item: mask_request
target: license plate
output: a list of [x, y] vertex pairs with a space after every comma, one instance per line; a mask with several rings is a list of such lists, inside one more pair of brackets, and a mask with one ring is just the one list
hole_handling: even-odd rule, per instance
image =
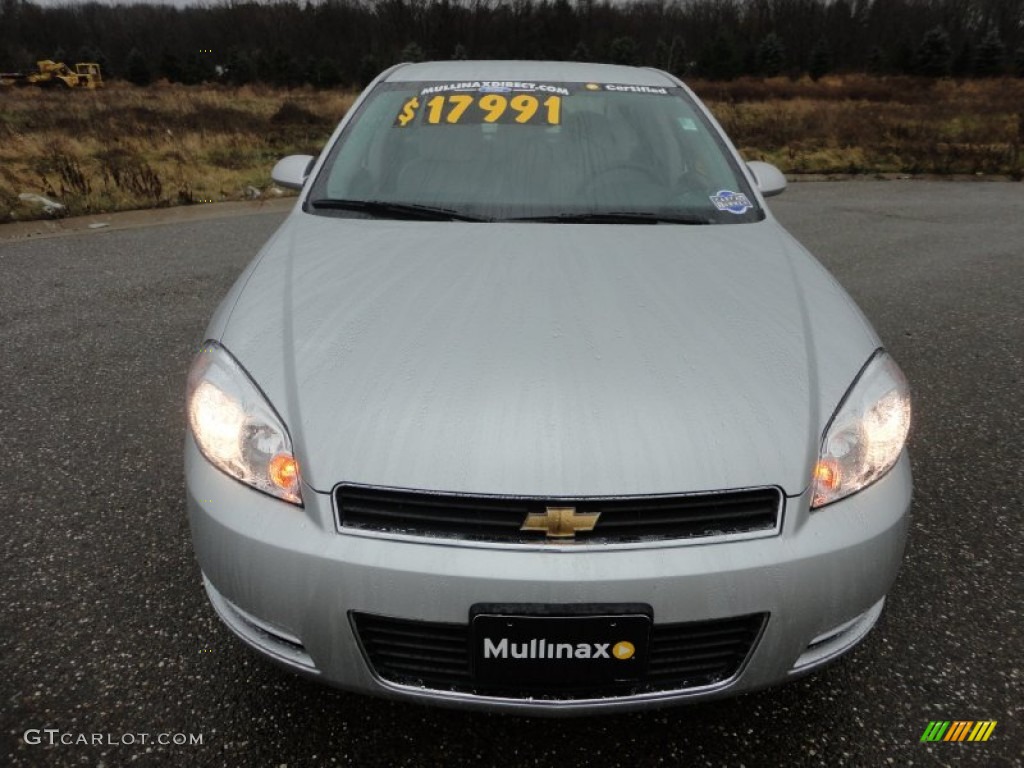
[[510, 686], [533, 690], [556, 690], [584, 686], [638, 681], [646, 673], [651, 618], [643, 614], [543, 615], [511, 615], [479, 612], [472, 618], [473, 668], [477, 683]]

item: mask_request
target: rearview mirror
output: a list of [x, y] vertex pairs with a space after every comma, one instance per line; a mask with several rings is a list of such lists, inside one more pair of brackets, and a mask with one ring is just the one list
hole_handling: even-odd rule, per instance
[[787, 180], [780, 170], [772, 164], [759, 161], [752, 161], [747, 164], [754, 177], [758, 188], [765, 198], [781, 194], [787, 188]]
[[292, 155], [284, 158], [277, 162], [272, 171], [271, 176], [273, 181], [280, 186], [297, 190], [301, 190], [315, 159], [312, 155]]

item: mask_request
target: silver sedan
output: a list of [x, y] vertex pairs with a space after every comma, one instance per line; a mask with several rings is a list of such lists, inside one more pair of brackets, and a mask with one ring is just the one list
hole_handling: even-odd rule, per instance
[[743, 161], [706, 108], [680, 80], [660, 71], [578, 63], [453, 61], [395, 66], [378, 77], [355, 102], [318, 158], [289, 156], [273, 169], [276, 181], [301, 190], [295, 208], [219, 305], [188, 378], [185, 460], [190, 524], [206, 590], [218, 615], [245, 643], [294, 671], [354, 691], [446, 705], [541, 714], [585, 713], [723, 696], [791, 680], [850, 651], [876, 623], [900, 565], [913, 487], [905, 447], [911, 417], [907, 382], [865, 318], [834, 278], [775, 221], [764, 199], [785, 189], [785, 177], [769, 164]]

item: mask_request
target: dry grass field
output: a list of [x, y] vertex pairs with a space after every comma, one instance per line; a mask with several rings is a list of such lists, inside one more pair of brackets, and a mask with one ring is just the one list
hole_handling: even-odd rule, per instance
[[[65, 205], [64, 215], [241, 199], [270, 191], [269, 170], [277, 159], [289, 153], [316, 153], [354, 98], [354, 93], [259, 87], [156, 85], [145, 89], [116, 83], [101, 91], [69, 93], [31, 89], [0, 90], [0, 221], [45, 216], [38, 204], [18, 199], [21, 193], [43, 194]], [[766, 159], [790, 174], [884, 174], [997, 175], [1020, 179], [1024, 170], [1024, 79], [964, 81], [845, 76], [801, 81], [744, 79], [726, 83], [694, 82], [693, 87], [704, 98], [748, 159]]]
[[1024, 79], [1007, 78], [963, 81], [852, 75], [793, 81], [782, 78], [763, 81], [743, 79], [726, 83], [696, 83], [692, 84], [748, 159], [761, 159], [776, 164], [788, 174], [912, 174], [1005, 176], [1019, 181], [1024, 173]]
[[43, 216], [39, 204], [20, 200], [19, 193], [39, 193], [64, 204], [69, 215], [240, 199], [270, 190], [269, 171], [278, 158], [291, 153], [316, 153], [355, 97], [353, 93], [306, 90], [278, 90], [259, 87], [181, 86], [157, 85], [145, 89], [117, 83], [99, 91], [66, 92], [26, 88], [0, 90], [0, 221]]

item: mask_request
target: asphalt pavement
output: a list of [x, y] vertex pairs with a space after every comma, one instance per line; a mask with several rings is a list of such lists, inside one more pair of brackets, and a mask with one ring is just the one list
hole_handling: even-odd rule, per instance
[[[357, 766], [833, 766], [1021, 766], [1024, 749], [1022, 493], [1024, 476], [1024, 183], [864, 182], [794, 184], [772, 207], [788, 228], [823, 261], [859, 303], [911, 380], [916, 410], [910, 446], [916, 485], [912, 530], [903, 567], [879, 625], [854, 653], [810, 678], [734, 699], [635, 714], [549, 721], [446, 710], [361, 697], [300, 680], [252, 656], [217, 620], [201, 588], [184, 511], [182, 460], [184, 375], [215, 304], [284, 216], [279, 211], [93, 231], [7, 242], [0, 226], [0, 658], [0, 763], [10, 765]], [[991, 739], [983, 743], [921, 743], [920, 736], [931, 720], [997, 720]]]

